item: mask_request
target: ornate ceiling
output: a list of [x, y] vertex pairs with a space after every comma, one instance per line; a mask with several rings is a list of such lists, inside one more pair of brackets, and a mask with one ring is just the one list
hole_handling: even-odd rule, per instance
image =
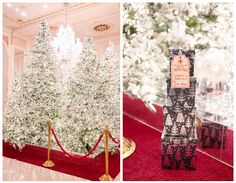
[[[3, 24], [4, 28], [16, 35], [20, 35], [20, 37], [26, 39], [30, 41], [35, 37], [40, 22], [44, 19], [49, 22], [50, 31], [54, 37], [59, 27], [59, 26], [65, 22], [65, 6], [67, 9], [67, 21], [73, 28], [76, 34], [76, 36], [82, 39], [87, 31], [91, 32], [97, 42], [104, 42], [105, 45], [109, 40], [113, 41], [118, 49], [119, 44], [120, 26], [120, 9], [119, 4], [115, 3], [48, 3], [3, 3]], [[95, 31], [94, 27], [101, 25], [108, 25], [109, 29], [104, 31]]]

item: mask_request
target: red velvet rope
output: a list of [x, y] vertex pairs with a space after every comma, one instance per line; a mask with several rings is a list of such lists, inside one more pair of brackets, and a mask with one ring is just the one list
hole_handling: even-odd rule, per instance
[[113, 137], [110, 132], [111, 131], [108, 131], [109, 135], [109, 136], [114, 143], [116, 144], [120, 144], [120, 142]]
[[70, 157], [79, 159], [81, 158], [85, 158], [92, 154], [97, 147], [101, 140], [102, 140], [104, 133], [102, 133], [94, 146], [87, 154], [83, 155], [74, 155], [69, 153], [64, 150], [59, 141], [53, 129], [51, 129], [51, 130], [56, 141], [58, 145], [63, 152], [65, 154], [69, 156]]

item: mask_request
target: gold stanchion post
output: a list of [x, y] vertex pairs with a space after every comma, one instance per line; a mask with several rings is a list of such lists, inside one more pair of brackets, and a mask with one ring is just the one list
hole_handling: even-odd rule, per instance
[[109, 139], [108, 123], [105, 123], [105, 136], [106, 140], [105, 145], [105, 174], [99, 178], [101, 182], [102, 181], [113, 181], [113, 179], [109, 174], [109, 150], [108, 141], [109, 143], [108, 139], [109, 141], [108, 137]]
[[50, 160], [51, 143], [50, 145], [51, 141], [51, 119], [49, 119], [48, 122], [48, 157], [47, 162], [46, 160], [43, 164], [44, 167], [52, 167], [56, 165]]

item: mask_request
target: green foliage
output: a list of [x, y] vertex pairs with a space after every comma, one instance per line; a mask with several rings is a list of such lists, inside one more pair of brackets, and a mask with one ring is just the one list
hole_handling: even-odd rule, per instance
[[201, 16], [206, 19], [207, 19], [208, 22], [213, 22], [213, 23], [217, 22], [217, 20], [218, 16], [213, 13], [213, 11], [211, 11], [207, 14], [202, 14]]
[[129, 19], [134, 20], [135, 16], [135, 11], [131, 10], [128, 12], [128, 17]]
[[162, 25], [160, 24], [162, 23], [160, 23], [155, 20], [153, 20], [153, 28], [154, 32], [160, 33], [163, 32], [167, 32], [170, 27], [171, 22], [170, 24], [170, 22], [166, 22]]
[[210, 48], [210, 44], [208, 43], [206, 44], [197, 44], [195, 45], [195, 49], [202, 50]]
[[194, 28], [198, 26], [199, 25], [198, 20], [199, 19], [195, 16], [191, 16], [193, 17], [188, 17], [190, 18], [186, 21], [186, 25], [191, 28], [193, 27]]
[[128, 24], [124, 24], [123, 29], [123, 34], [125, 35], [126, 39], [128, 39], [129, 40], [133, 34], [137, 33], [137, 29], [133, 26], [129, 26]]
[[149, 8], [150, 16], [153, 16], [155, 12], [156, 12], [162, 8], [162, 3], [156, 3], [150, 2], [152, 3], [146, 3], [148, 4], [147, 7]]

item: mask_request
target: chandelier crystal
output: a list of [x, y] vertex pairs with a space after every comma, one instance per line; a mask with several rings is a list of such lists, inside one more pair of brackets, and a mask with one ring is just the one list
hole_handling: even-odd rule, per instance
[[80, 55], [82, 48], [82, 44], [79, 38], [76, 38], [76, 37], [75, 33], [70, 25], [65, 22], [67, 22], [67, 18], [66, 9], [65, 12], [65, 21], [64, 25], [61, 25], [57, 34], [56, 37], [53, 37], [52, 42], [51, 44], [54, 49], [56, 55], [59, 61], [64, 61], [71, 62], [72, 64], [76, 62], [78, 59]]

